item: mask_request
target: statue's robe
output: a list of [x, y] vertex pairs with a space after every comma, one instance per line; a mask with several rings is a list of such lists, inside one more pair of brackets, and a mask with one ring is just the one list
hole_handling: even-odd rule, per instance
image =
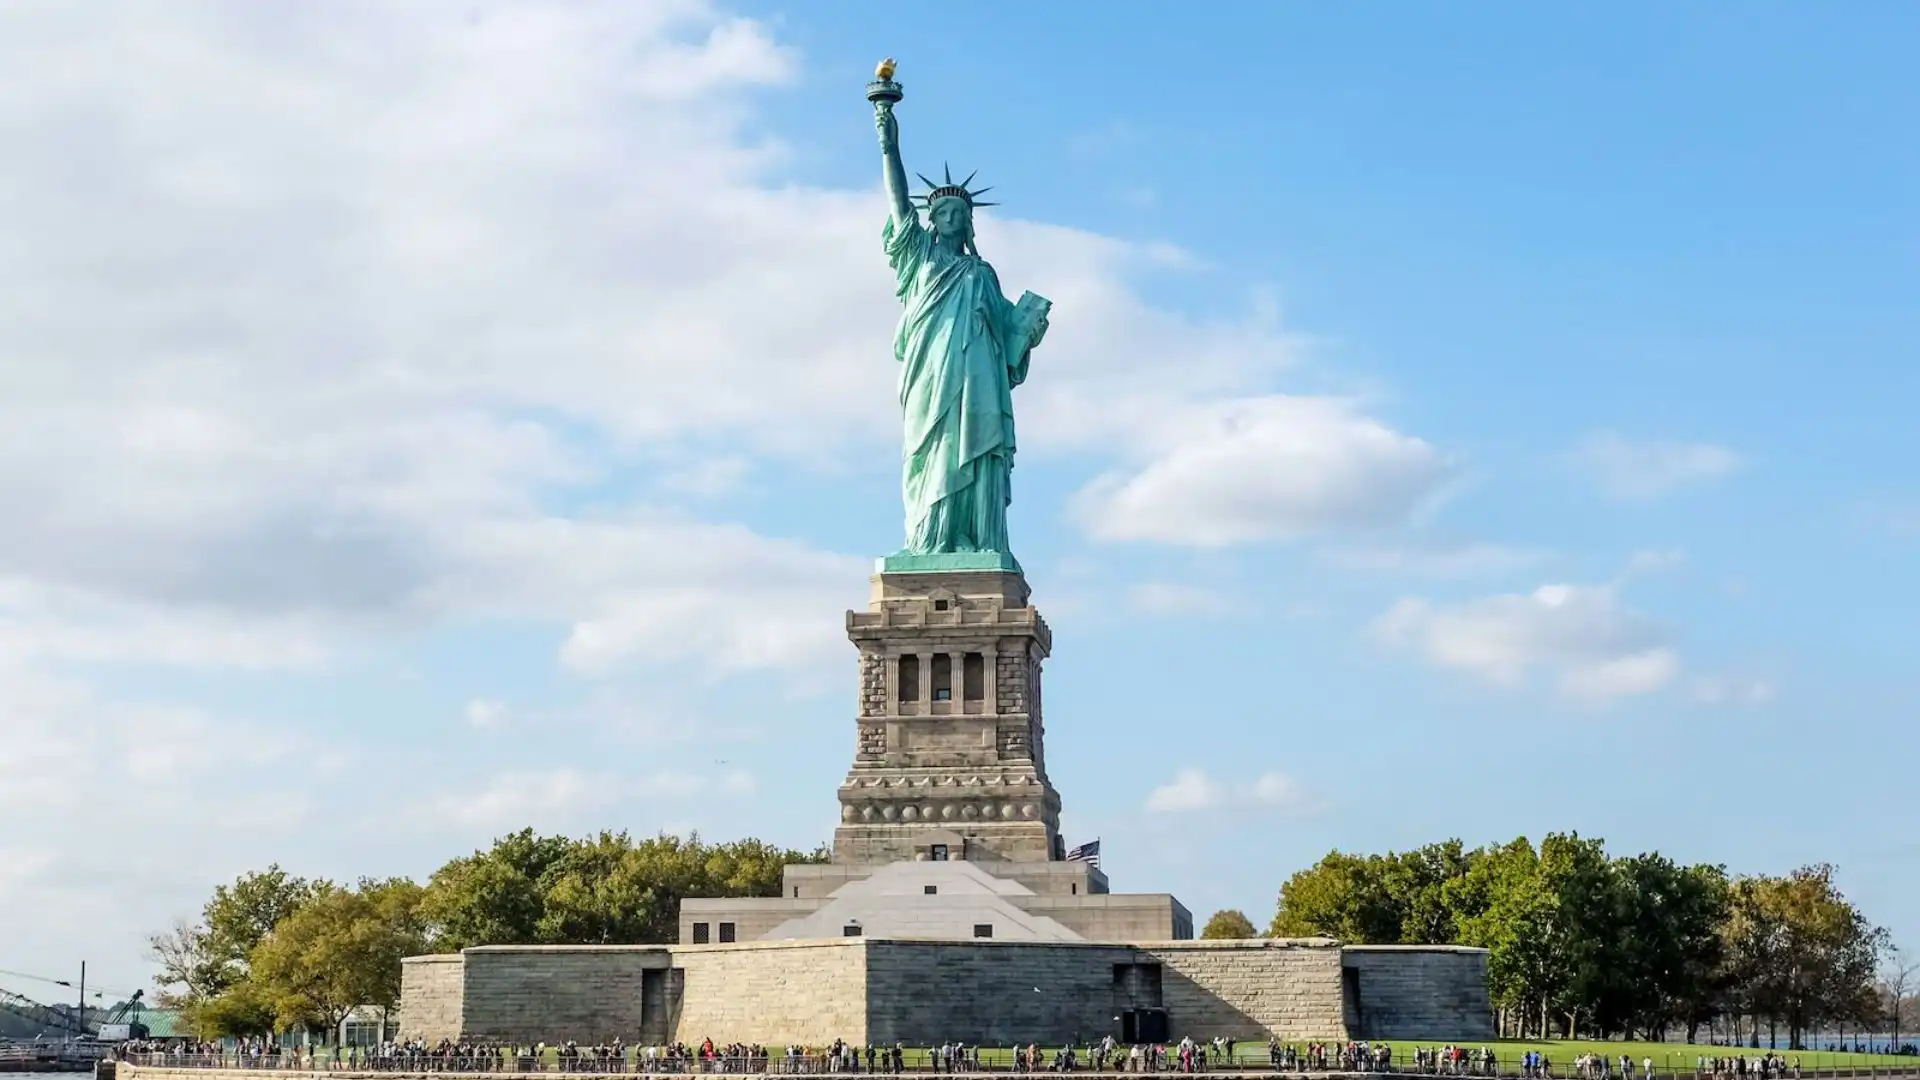
[[1005, 298], [993, 268], [977, 255], [941, 251], [915, 215], [899, 225], [890, 218], [883, 232], [886, 253], [897, 277], [897, 294], [904, 306], [893, 346], [900, 365], [899, 396], [904, 420], [903, 493], [906, 512], [907, 554], [965, 551], [1009, 552], [1006, 518], [1016, 440], [1010, 389], [1024, 381], [1031, 353], [1026, 333], [1015, 324], [1016, 307]]

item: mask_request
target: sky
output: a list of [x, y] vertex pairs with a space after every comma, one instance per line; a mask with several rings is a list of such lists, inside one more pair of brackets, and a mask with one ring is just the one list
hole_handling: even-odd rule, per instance
[[901, 534], [891, 281], [879, 244], [885, 205], [865, 81], [882, 55], [899, 59], [901, 144], [910, 170], [978, 170], [1001, 204], [980, 220], [980, 246], [1008, 289], [1052, 298], [1051, 330], [1015, 400], [1021, 436], [1010, 531], [1056, 645], [1046, 668], [1048, 756], [1069, 845], [1099, 837], [1116, 890], [1175, 892], [1199, 917], [1232, 905], [1264, 925], [1283, 879], [1326, 853], [1570, 831], [1748, 874], [1832, 861], [1843, 889], [1902, 944], [1920, 949], [1920, 855], [1910, 777], [1920, 757], [1920, 453], [1913, 358], [1920, 335], [1920, 87], [1906, 69], [1920, 32], [1913, 5], [1461, 5], [837, 4], [70, 4], [25, 0], [0, 13], [0, 657], [0, 969], [129, 989], [148, 980], [145, 937], [195, 913], [214, 885], [273, 862], [304, 876], [426, 875], [504, 832], [676, 831], [810, 847], [829, 838], [854, 741], [855, 656], [843, 620]]

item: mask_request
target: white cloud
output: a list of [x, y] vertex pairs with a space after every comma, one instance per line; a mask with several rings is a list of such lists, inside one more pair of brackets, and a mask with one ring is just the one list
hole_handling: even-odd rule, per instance
[[250, 615], [203, 608], [170, 609], [113, 595], [29, 579], [0, 577], [0, 662], [67, 665], [136, 662], [189, 666], [215, 665], [248, 670], [296, 669], [315, 666], [327, 656], [328, 642], [322, 619], [308, 613]]
[[1146, 807], [1149, 811], [1168, 813], [1188, 812], [1208, 809], [1221, 805], [1225, 800], [1225, 792], [1208, 774], [1199, 769], [1182, 769], [1171, 782], [1153, 789], [1146, 800]]
[[1248, 795], [1251, 801], [1260, 805], [1297, 811], [1312, 808], [1318, 804], [1318, 799], [1294, 778], [1283, 773], [1269, 772], [1259, 777], [1250, 788]]
[[[381, 625], [431, 625], [481, 614], [568, 625], [562, 660], [600, 672], [636, 658], [710, 661], [715, 670], [808, 664], [837, 633], [839, 584], [863, 577], [860, 564], [641, 506], [587, 521], [552, 513], [555, 492], [589, 492], [635, 468], [658, 468], [664, 492], [724, 492], [766, 456], [829, 467], [845, 454], [890, 455], [897, 427], [884, 344], [896, 314], [875, 238], [878, 194], [775, 185], [783, 148], [743, 135], [749, 91], [793, 78], [799, 60], [758, 26], [690, 3], [640, 11], [618, 4], [495, 6], [440, 22], [372, 4], [273, 34], [252, 8], [11, 9], [0, 42], [0, 115], [16, 122], [13, 203], [25, 209], [0, 266], [0, 500], [38, 509], [0, 534], [0, 574], [116, 604], [130, 617], [230, 619], [239, 630], [202, 660], [237, 664], [262, 641], [316, 655]], [[1431, 447], [1372, 422], [1349, 403], [1266, 393], [1298, 348], [1258, 297], [1244, 315], [1203, 321], [1152, 307], [1128, 283], [1133, 270], [1187, 265], [1184, 253], [1029, 222], [983, 219], [982, 242], [1012, 289], [1030, 283], [1056, 299], [1058, 316], [1021, 397], [1023, 447], [1115, 453], [1127, 462], [1087, 496], [1100, 535], [1210, 544], [1398, 521], [1426, 494], [1440, 467]], [[1188, 490], [1214, 464], [1248, 472], [1241, 482]], [[99, 115], [86, 141], [58, 116]], [[270, 619], [296, 638], [249, 636]]]
[[1295, 779], [1283, 773], [1271, 771], [1263, 774], [1250, 783], [1236, 785], [1219, 782], [1202, 768], [1182, 768], [1170, 782], [1151, 790], [1145, 804], [1147, 811], [1157, 813], [1188, 813], [1214, 810], [1232, 806], [1241, 806], [1297, 813], [1308, 812], [1318, 807], [1320, 801]]
[[264, 851], [279, 851], [315, 827], [318, 804], [340, 772], [340, 758], [329, 746], [277, 726], [243, 722], [203, 708], [126, 701], [78, 681], [0, 659], [0, 819], [14, 824], [0, 853], [0, 919], [24, 929], [14, 942], [19, 966], [31, 969], [86, 942], [100, 959], [93, 969], [102, 984], [136, 984], [145, 978], [136, 968], [147, 933], [163, 929], [172, 917], [199, 909], [211, 881], [239, 872]]
[[[244, 717], [108, 692], [122, 667], [152, 665], [302, 674], [447, 628], [538, 627], [567, 671], [611, 679], [642, 665], [711, 677], [759, 669], [844, 673], [843, 611], [864, 590], [865, 562], [647, 501], [726, 492], [777, 467], [831, 473], [852, 458], [890, 460], [899, 431], [886, 343], [897, 312], [878, 242], [879, 193], [789, 184], [784, 145], [756, 133], [752, 94], [796, 79], [801, 59], [760, 25], [691, 1], [427, 7], [92, 4], [0, 6], [0, 125], [10, 134], [0, 281], [0, 505], [20, 508], [0, 531], [0, 804], [47, 813], [64, 828], [9, 855], [36, 883], [7, 885], [0, 924], [58, 910], [71, 925], [32, 935], [50, 955], [71, 953], [90, 926], [128, 926], [126, 948], [305, 827], [371, 804], [385, 820], [407, 807], [379, 801], [408, 759], [356, 730], [301, 737], [304, 714]], [[1343, 402], [1271, 394], [1299, 349], [1267, 302], [1202, 319], [1154, 306], [1132, 284], [1139, 271], [1194, 272], [1191, 254], [1031, 222], [983, 218], [980, 242], [1013, 292], [1030, 286], [1057, 301], [1052, 331], [1020, 396], [1022, 451], [1120, 462], [1091, 508], [1103, 534], [1203, 545], [1399, 521], [1430, 494], [1439, 454]], [[751, 792], [752, 774], [601, 778], [535, 759], [473, 787], [407, 796], [415, 810], [476, 830], [599, 812], [604, 789]], [[1209, 461], [1255, 471], [1243, 488], [1187, 493], [1179, 485]], [[133, 821], [171, 841], [147, 855], [95, 844]], [[82, 904], [64, 883], [106, 876], [111, 903]], [[907, 122], [908, 164], [938, 159]], [[327, 783], [340, 744], [361, 756]], [[1194, 511], [1191, 529], [1153, 524]]]
[[1535, 567], [1551, 558], [1550, 552], [1484, 543], [1474, 543], [1450, 547], [1366, 547], [1334, 548], [1321, 553], [1321, 558], [1332, 565], [1355, 570], [1397, 573], [1443, 579], [1460, 578], [1496, 574]]
[[640, 774], [585, 772], [568, 766], [544, 769], [508, 770], [488, 776], [483, 784], [464, 783], [444, 788], [423, 800], [415, 819], [431, 830], [464, 832], [533, 826], [538, 829], [561, 830], [588, 824], [613, 806], [633, 800], [681, 800], [704, 794], [751, 795], [758, 787], [752, 774], [740, 768], [713, 773], [691, 770], [657, 770]]
[[[815, 662], [864, 572], [859, 562], [644, 506], [579, 511], [602, 486], [641, 466], [666, 474], [662, 489], [718, 491], [740, 473], [712, 462], [785, 442], [830, 446], [883, 431], [889, 372], [854, 328], [873, 317], [884, 342], [888, 297], [849, 268], [875, 269], [871, 198], [763, 189], [780, 148], [741, 137], [743, 89], [791, 78], [797, 58], [758, 27], [690, 3], [399, 9], [374, 4], [268, 14], [246, 5], [0, 8], [0, 117], [13, 151], [2, 181], [16, 224], [0, 254], [0, 498], [14, 508], [0, 541], [0, 817], [48, 823], [7, 852], [0, 921], [27, 928], [21, 964], [88, 946], [117, 957], [130, 983], [144, 933], [197, 908], [209, 888], [299, 836], [373, 806], [384, 837], [403, 809], [390, 794], [448, 770], [347, 726], [310, 740], [302, 712], [241, 719], [190, 705], [137, 701], [105, 689], [128, 664], [285, 672], [346, 663], [409, 630], [533, 620], [580, 639], [566, 657], [599, 671], [640, 657], [708, 670]], [[531, 793], [494, 785], [446, 807], [459, 820], [589, 805], [580, 781], [536, 767]], [[774, 296], [765, 324], [707, 317], [737, 295]], [[792, 272], [803, 261], [846, 249], [842, 265], [818, 276]], [[683, 639], [649, 654], [667, 617], [682, 618]], [[380, 844], [354, 849], [350, 874], [393, 852]], [[734, 794], [752, 790], [744, 772], [711, 781]]]
[[1452, 469], [1447, 459], [1424, 440], [1397, 433], [1341, 400], [1276, 395], [1197, 404], [1142, 418], [1142, 460], [1103, 475], [1076, 496], [1078, 514], [1093, 537], [1108, 540], [1149, 540], [1208, 548], [1332, 531], [1384, 529], [1403, 524], [1438, 500]]
[[1562, 673], [1561, 689], [1570, 696], [1594, 700], [1605, 700], [1620, 696], [1650, 693], [1664, 688], [1672, 683], [1680, 669], [1680, 658], [1671, 648], [1656, 648], [1644, 652], [1568, 666]]
[[1128, 594], [1131, 605], [1143, 613], [1168, 616], [1214, 616], [1227, 614], [1236, 609], [1233, 601], [1216, 589], [1179, 583], [1150, 581], [1133, 585]]
[[489, 730], [503, 727], [508, 721], [512, 711], [506, 703], [488, 699], [473, 699], [468, 702], [464, 709], [464, 718], [469, 726], [482, 730]]
[[444, 541], [449, 564], [463, 571], [438, 583], [448, 609], [464, 614], [498, 617], [538, 615], [571, 624], [559, 657], [569, 669], [602, 674], [629, 660], [690, 661], [718, 672], [771, 667], [799, 667], [842, 656], [844, 609], [862, 593], [867, 566], [861, 560], [824, 553], [796, 542], [767, 539], [742, 527], [707, 524], [661, 510], [612, 516], [554, 517], [472, 525]]
[[1537, 670], [1550, 674], [1566, 696], [1597, 701], [1659, 690], [1671, 684], [1681, 669], [1680, 659], [1666, 627], [1620, 604], [1617, 585], [1544, 585], [1529, 594], [1496, 595], [1453, 605], [1438, 605], [1421, 598], [1402, 598], [1374, 622], [1373, 632], [1386, 642], [1410, 647], [1434, 665], [1465, 671], [1497, 685], [1518, 686]]
[[1685, 552], [1678, 550], [1643, 550], [1635, 552], [1630, 556], [1621, 576], [1623, 580], [1637, 576], [1660, 573], [1681, 566], [1686, 560]]
[[1700, 703], [1757, 706], [1771, 703], [1778, 694], [1777, 685], [1771, 680], [1759, 677], [1718, 675], [1701, 677], [1692, 681], [1691, 690], [1693, 698]]
[[675, 462], [659, 482], [666, 491], [706, 497], [716, 497], [734, 492], [741, 488], [753, 470], [754, 462], [743, 456], [713, 456]]
[[591, 777], [569, 767], [544, 770], [505, 771], [487, 778], [484, 784], [445, 790], [429, 799], [419, 820], [438, 828], [452, 825], [467, 831], [476, 828], [517, 828], [529, 825], [545, 829], [574, 819], [581, 810], [605, 806], [620, 796], [625, 784], [609, 776]]
[[1661, 497], [1678, 489], [1724, 476], [1743, 464], [1738, 454], [1725, 447], [1710, 443], [1661, 440], [1632, 440], [1614, 432], [1603, 431], [1586, 438], [1573, 454], [1574, 464], [1587, 473], [1607, 497], [1623, 501], [1644, 501]]
[[[43, 608], [81, 598], [119, 623], [202, 624], [208, 633], [144, 633], [137, 642], [176, 661], [250, 665], [265, 648], [312, 656], [377, 624], [446, 622], [480, 613], [576, 625], [568, 661], [603, 666], [645, 646], [644, 622], [732, 592], [760, 557], [798, 548], [641, 509], [581, 524], [544, 511], [551, 490], [593, 486], [637, 462], [641, 443], [715, 432], [774, 441], [844, 431], [852, 365], [835, 342], [766, 324], [781, 320], [718, 318], [719, 305], [768, 294], [750, 279], [825, 250], [871, 255], [872, 242], [842, 243], [854, 217], [844, 195], [760, 192], [770, 153], [738, 140], [740, 91], [791, 77], [796, 59], [755, 25], [684, 4], [638, 11], [610, 4], [453, 11], [445, 24], [372, 4], [278, 33], [243, 5], [176, 11], [11, 9], [0, 42], [0, 106], [22, 151], [10, 194], [36, 220], [0, 252], [0, 292], [17, 302], [0, 321], [0, 500], [37, 508], [0, 533], [0, 569]], [[720, 620], [701, 634], [722, 668], [795, 662], [794, 616], [772, 595], [768, 621]], [[670, 481], [712, 490], [731, 470], [700, 446], [669, 459]], [[863, 304], [856, 274], [833, 273], [813, 300], [886, 318], [885, 288]], [[85, 647], [67, 615], [38, 620], [39, 649], [60, 634]], [[95, 137], [78, 141], [50, 116], [99, 115]], [[873, 364], [872, 414], [884, 412], [886, 364]], [[589, 546], [602, 576], [583, 582], [578, 561]], [[701, 228], [738, 242], [689, 243]], [[829, 423], [771, 423], [777, 412]]]

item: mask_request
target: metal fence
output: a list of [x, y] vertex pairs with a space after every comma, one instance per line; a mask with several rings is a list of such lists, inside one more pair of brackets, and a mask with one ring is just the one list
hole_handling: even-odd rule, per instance
[[1036, 1067], [1016, 1066], [1010, 1050], [996, 1049], [983, 1053], [981, 1061], [950, 1062], [935, 1050], [905, 1050], [896, 1068], [888, 1051], [878, 1051], [870, 1065], [863, 1052], [671, 1057], [648, 1058], [639, 1048], [582, 1048], [575, 1054], [548, 1047], [537, 1053], [529, 1048], [504, 1048], [466, 1054], [430, 1051], [381, 1054], [327, 1049], [305, 1051], [193, 1053], [162, 1052], [121, 1054], [118, 1059], [137, 1066], [179, 1069], [406, 1074], [589, 1074], [738, 1075], [759, 1074], [849, 1077], [899, 1074], [1021, 1074], [1065, 1071], [1103, 1074], [1205, 1072], [1216, 1076], [1325, 1077], [1371, 1075], [1502, 1078], [1509, 1080], [1920, 1080], [1920, 1060], [1909, 1066], [1865, 1065], [1739, 1073], [1693, 1068], [1691, 1063], [1657, 1062], [1651, 1076], [1637, 1069], [1630, 1075], [1564, 1065], [1527, 1069], [1503, 1061], [1492, 1064], [1399, 1061], [1351, 1066], [1334, 1059], [1321, 1067], [1273, 1064], [1262, 1045], [1228, 1059], [1184, 1067], [1171, 1048], [1153, 1060], [1127, 1058], [1125, 1048], [1096, 1068], [1084, 1051], [1068, 1069], [1047, 1050]]

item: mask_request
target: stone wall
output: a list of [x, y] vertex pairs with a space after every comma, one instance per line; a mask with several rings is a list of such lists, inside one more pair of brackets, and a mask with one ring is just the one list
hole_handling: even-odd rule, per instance
[[839, 1037], [860, 1045], [869, 1041], [868, 1009], [869, 943], [863, 938], [817, 941], [767, 942], [722, 946], [678, 946], [673, 949], [674, 964], [683, 969], [674, 1037], [694, 1045], [711, 1036], [719, 1044], [736, 1041], [755, 1042], [770, 1046], [790, 1044], [824, 1045]]
[[1341, 949], [1325, 939], [1172, 942], [1139, 947], [1142, 954], [1161, 963], [1162, 1004], [1167, 1008], [1173, 1037], [1188, 1035], [1204, 1039], [1219, 1036], [1241, 1039], [1340, 1040], [1349, 1037], [1342, 1010]]
[[1008, 898], [1029, 913], [1051, 917], [1089, 941], [1113, 943], [1169, 941], [1191, 936], [1191, 917], [1177, 899], [1167, 894], [1118, 894], [1104, 893], [1087, 895], [1016, 897]]
[[1494, 1035], [1486, 972], [1487, 951], [1475, 948], [1443, 946], [1346, 946], [1342, 963], [1357, 974], [1358, 1037], [1393, 1040], [1426, 1039], [1460, 1041], [1490, 1040]]
[[1306, 1040], [1357, 1038], [1479, 1041], [1493, 1037], [1482, 949], [1444, 947], [1342, 946], [1325, 939], [1119, 943], [844, 938], [696, 946], [501, 946], [470, 949], [460, 956], [416, 957], [404, 962], [400, 1027], [406, 1037], [600, 1042], [618, 1036], [629, 1042], [698, 1041], [824, 1044], [838, 1038], [863, 1043], [926, 1045], [952, 1040], [991, 1045], [1031, 1040], [1052, 1044], [1115, 1032], [1115, 1016], [1132, 1007], [1165, 1007], [1173, 1037]]
[[464, 959], [459, 953], [405, 958], [402, 963], [401, 998], [398, 1023], [402, 1033], [435, 1042], [445, 1038], [459, 1038], [464, 1020]]
[[577, 1040], [582, 1043], [599, 1043], [619, 1036], [627, 1041], [664, 1039], [667, 1033], [669, 982], [667, 974], [674, 961], [667, 946], [485, 946], [465, 950], [464, 1019], [462, 1037], [524, 1042]]
[[730, 922], [734, 928], [733, 940], [739, 942], [756, 941], [788, 920], [803, 917], [819, 909], [826, 901], [822, 899], [796, 899], [791, 897], [751, 898], [693, 899], [682, 900], [679, 922], [678, 940], [680, 944], [695, 944], [694, 923], [706, 923], [708, 927], [708, 944], [722, 943], [720, 926]]
[[1032, 1040], [1055, 1044], [1071, 1039], [1092, 1040], [1116, 1030], [1115, 1016], [1132, 1007], [1166, 1007], [1173, 1036], [1304, 1039], [1343, 1039], [1341, 949], [1327, 941], [1177, 942], [1139, 946], [1068, 943], [918, 942], [869, 941], [869, 1032], [880, 1042], [936, 1043], [950, 1039], [990, 1045]]
[[868, 940], [869, 1036], [880, 1044], [934, 1045], [951, 1040], [991, 1046], [1031, 1040], [1057, 1045], [1070, 1038], [1095, 1039], [1114, 1030], [1115, 1000], [1112, 965], [1130, 963], [1135, 954], [1131, 947], [1073, 943], [890, 941]]

